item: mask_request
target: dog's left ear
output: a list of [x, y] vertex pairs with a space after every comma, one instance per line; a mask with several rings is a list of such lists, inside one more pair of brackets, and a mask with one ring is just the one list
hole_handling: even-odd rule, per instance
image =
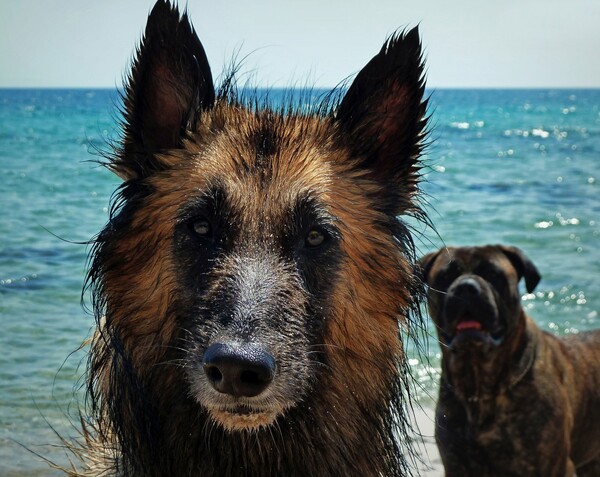
[[527, 291], [530, 293], [534, 290], [541, 279], [541, 276], [537, 268], [529, 258], [525, 255], [523, 251], [516, 247], [510, 246], [498, 245], [499, 249], [507, 256], [518, 273], [519, 278], [524, 277]]
[[385, 187], [386, 211], [397, 214], [410, 208], [412, 196], [416, 193], [420, 167], [417, 161], [423, 149], [423, 141], [426, 134], [426, 111], [427, 101], [423, 99], [425, 84], [421, 44], [417, 27], [407, 32], [398, 33], [389, 38], [380, 51], [358, 74], [348, 90], [337, 110], [336, 119], [352, 143], [359, 167], [366, 170], [370, 176]]

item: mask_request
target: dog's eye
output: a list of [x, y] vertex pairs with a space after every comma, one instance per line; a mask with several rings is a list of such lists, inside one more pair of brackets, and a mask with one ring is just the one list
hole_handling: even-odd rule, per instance
[[200, 218], [195, 220], [191, 223], [191, 227], [194, 233], [199, 236], [204, 237], [209, 237], [212, 231], [210, 223], [206, 218]]
[[307, 247], [314, 248], [321, 246], [326, 240], [326, 234], [320, 230], [315, 228], [310, 230], [306, 236], [305, 240], [305, 244]]
[[460, 275], [457, 271], [451, 270], [446, 269], [438, 273], [434, 280], [434, 287], [438, 290], [447, 290], [455, 279]]

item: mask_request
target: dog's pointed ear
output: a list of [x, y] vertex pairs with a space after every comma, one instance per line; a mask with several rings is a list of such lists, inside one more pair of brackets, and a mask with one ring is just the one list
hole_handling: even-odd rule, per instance
[[420, 277], [423, 282], [429, 284], [428, 276], [434, 263], [440, 252], [440, 250], [429, 253], [419, 259], [417, 263], [418, 269], [418, 273]]
[[186, 131], [194, 128], [202, 110], [213, 106], [215, 99], [215, 92], [209, 64], [203, 47], [190, 23], [186, 13], [182, 14], [167, 0], [158, 0], [149, 15], [144, 35], [136, 54], [124, 91], [123, 124], [123, 136], [119, 159], [112, 164], [113, 170], [124, 179], [143, 178], [158, 170], [166, 168], [156, 154], [166, 150], [181, 147]]
[[520, 278], [524, 277], [527, 291], [529, 293], [533, 292], [536, 287], [541, 280], [541, 276], [537, 268], [529, 258], [525, 255], [523, 251], [516, 247], [512, 246], [499, 245], [500, 250], [507, 256], [516, 270]]
[[[380, 51], [358, 74], [339, 105], [336, 116], [337, 121], [352, 142], [355, 154], [359, 160], [359, 167], [366, 169], [370, 176], [386, 187], [386, 191], [409, 199], [416, 192], [419, 173], [418, 159], [422, 151], [424, 138], [426, 134], [426, 113], [427, 101], [423, 99], [425, 87], [423, 59], [418, 27], [409, 31], [398, 33], [389, 38]], [[403, 211], [401, 203], [399, 209], [396, 213]]]

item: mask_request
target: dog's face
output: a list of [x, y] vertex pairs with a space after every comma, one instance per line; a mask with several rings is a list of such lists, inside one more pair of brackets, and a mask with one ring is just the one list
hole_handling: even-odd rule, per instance
[[[233, 125], [208, 138], [184, 164], [189, 183], [173, 201], [171, 181], [157, 180], [157, 195], [177, 205], [175, 216], [166, 218], [174, 227], [166, 232], [166, 240], [171, 240], [180, 319], [186, 331], [186, 373], [192, 395], [218, 422], [231, 429], [240, 429], [269, 424], [279, 415], [303, 399], [316, 384], [319, 356], [324, 357], [324, 326], [333, 306], [331, 297], [335, 292], [344, 257], [353, 252], [350, 242], [361, 240], [344, 216], [348, 200], [365, 201], [358, 190], [354, 194], [352, 180], [346, 180], [347, 154], [333, 146], [329, 139], [334, 132], [314, 119], [290, 119], [278, 129], [269, 118], [247, 114], [241, 130]], [[252, 135], [266, 130], [269, 137]], [[206, 117], [208, 130], [213, 119]], [[173, 181], [182, 173], [175, 171]]]
[[[186, 372], [191, 394], [220, 423], [231, 429], [246, 428], [269, 424], [280, 414], [303, 398], [315, 379], [314, 356], [325, 351], [316, 344], [322, 343], [323, 326], [330, 304], [328, 300], [337, 278], [346, 234], [336, 205], [342, 203], [331, 177], [339, 172], [338, 155], [327, 142], [328, 131], [320, 131], [318, 121], [302, 120], [302, 129], [292, 120], [279, 131], [271, 119], [248, 114], [241, 124], [212, 133], [213, 116], [205, 119], [208, 137], [196, 137], [194, 149], [185, 162], [185, 173], [174, 172], [173, 181], [183, 174], [189, 181], [174, 201], [178, 208], [167, 220], [172, 224], [165, 239], [170, 242], [174, 265], [179, 319], [187, 334], [184, 340]], [[172, 196], [171, 183], [162, 179], [157, 184], [157, 195], [167, 199]]]
[[[374, 381], [396, 372], [395, 360], [399, 355], [398, 320], [407, 305], [409, 268], [398, 248], [398, 214], [409, 212], [417, 189], [417, 162], [425, 123], [420, 45], [416, 30], [393, 37], [363, 70], [333, 112], [288, 111], [242, 104], [227, 89], [216, 95], [204, 50], [190, 25], [166, 2], [159, 2], [149, 17], [148, 25], [126, 89], [122, 148], [111, 166], [124, 180], [121, 208], [100, 238], [94, 273], [98, 273], [107, 327], [119, 340], [130, 363], [145, 384], [162, 379], [160, 400], [192, 399], [219, 424], [230, 430], [256, 429], [270, 424], [321, 384], [348, 388], [348, 384], [322, 378], [344, 359], [351, 381], [357, 373], [348, 356], [360, 363], [384, 362], [368, 370]], [[161, 374], [161, 363], [178, 363], [176, 371]], [[367, 383], [354, 394], [378, 392]], [[376, 356], [389, 356], [390, 364]]]
[[539, 281], [540, 276], [535, 266], [520, 250], [514, 247], [498, 246], [446, 248], [421, 258], [421, 265], [425, 281], [429, 285], [428, 300], [430, 315], [437, 327], [444, 348], [455, 351], [474, 346], [488, 348], [498, 346], [517, 324], [521, 317], [520, 293], [518, 284], [521, 278], [525, 277], [527, 289], [531, 293]]

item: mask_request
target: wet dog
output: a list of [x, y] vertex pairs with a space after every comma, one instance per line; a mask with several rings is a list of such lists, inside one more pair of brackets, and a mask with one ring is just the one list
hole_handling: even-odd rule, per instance
[[123, 179], [107, 224], [94, 245], [88, 284], [93, 297], [98, 327], [90, 353], [86, 441], [77, 452], [85, 461], [75, 475], [164, 476], [397, 476], [405, 474], [403, 395], [406, 368], [399, 328], [416, 307], [421, 282], [413, 271], [414, 257], [408, 229], [397, 216], [420, 213], [417, 202], [420, 157], [426, 128], [422, 55], [418, 30], [394, 34], [358, 75], [345, 93], [330, 95], [314, 107], [277, 106], [238, 94], [230, 76], [216, 90], [205, 52], [189, 21], [168, 2], [160, 0], [152, 10], [124, 92], [122, 139], [108, 166]]
[[518, 283], [523, 277], [528, 292], [533, 292], [541, 277], [534, 264], [518, 248], [505, 246], [445, 248], [420, 259], [424, 277], [429, 286], [428, 300], [430, 315], [437, 327], [442, 353], [442, 372], [436, 416], [436, 438], [447, 476], [574, 476], [596, 476], [600, 474], [600, 332], [587, 332], [561, 339], [539, 329], [522, 309]]

